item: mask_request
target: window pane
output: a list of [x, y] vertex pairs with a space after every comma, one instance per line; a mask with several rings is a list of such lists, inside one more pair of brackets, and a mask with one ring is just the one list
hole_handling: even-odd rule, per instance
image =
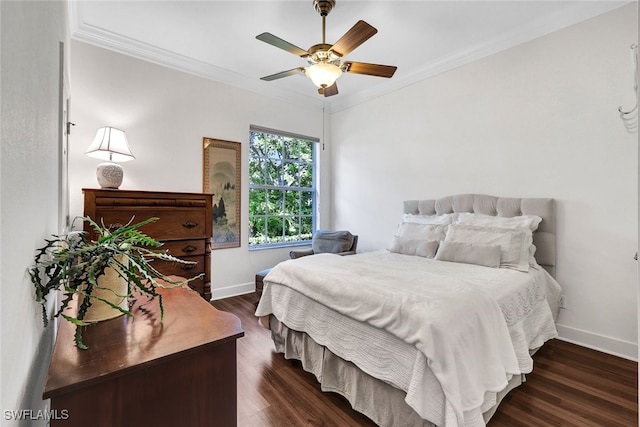
[[301, 154], [302, 145], [305, 144], [303, 140], [296, 139], [292, 139], [290, 143], [288, 144], [287, 157], [288, 159], [292, 159], [296, 160], [300, 158]]
[[283, 207], [284, 199], [284, 191], [278, 190], [268, 190], [268, 201], [267, 214], [272, 215], [280, 215], [284, 213]]
[[262, 159], [263, 169], [263, 176], [265, 185], [274, 186], [281, 186], [281, 178], [282, 172], [281, 165], [281, 161], [277, 159], [267, 158]]
[[313, 218], [311, 217], [302, 217], [301, 220], [301, 236], [303, 240], [310, 240], [312, 239], [313, 231]]
[[266, 238], [265, 228], [266, 220], [262, 217], [249, 217], [249, 240], [250, 244], [261, 244], [266, 243], [265, 237]]
[[285, 194], [285, 212], [292, 215], [299, 213], [300, 195], [300, 191], [287, 191]]
[[265, 144], [265, 153], [267, 157], [274, 159], [282, 159], [283, 145], [282, 137], [279, 137], [274, 135], [270, 135]]
[[299, 175], [298, 177], [299, 165], [296, 163], [292, 163], [288, 162], [284, 164], [282, 172], [283, 174], [282, 179], [283, 177], [283, 185], [289, 186], [293, 186], [297, 187], [299, 184]]
[[263, 172], [261, 167], [261, 163], [256, 159], [250, 159], [249, 164], [249, 168], [250, 182], [257, 184], [265, 184], [265, 181], [263, 177]]
[[262, 213], [266, 212], [267, 204], [267, 190], [263, 189], [255, 188], [251, 188], [249, 191], [249, 207], [250, 215], [253, 213]]
[[301, 198], [300, 213], [304, 215], [314, 215], [313, 202], [313, 192], [308, 191], [300, 192]]
[[296, 241], [300, 240], [299, 237], [299, 216], [290, 216], [285, 218], [285, 236], [287, 237], [287, 241]]
[[306, 163], [313, 163], [314, 142], [310, 141], [301, 141], [299, 155], [299, 160]]
[[311, 164], [302, 163], [299, 167], [300, 182], [300, 186], [310, 188], [313, 186], [313, 165]]
[[267, 237], [271, 243], [273, 238], [274, 241], [278, 241], [282, 238], [283, 234], [283, 221], [282, 217], [278, 217], [270, 216], [267, 223]]
[[266, 140], [264, 134], [256, 132], [250, 132], [250, 150], [252, 153], [252, 155], [261, 156], [265, 156], [266, 144]]

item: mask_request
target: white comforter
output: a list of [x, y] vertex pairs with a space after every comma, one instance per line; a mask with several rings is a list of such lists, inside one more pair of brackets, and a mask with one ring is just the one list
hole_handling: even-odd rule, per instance
[[[528, 274], [506, 269], [495, 269], [465, 264], [450, 263], [384, 252], [371, 252], [346, 257], [324, 254], [284, 262], [273, 268], [265, 280], [265, 289], [255, 315], [273, 314], [291, 328], [303, 331], [344, 359], [352, 361], [366, 372], [407, 392], [406, 402], [422, 417], [440, 426], [483, 425], [482, 413], [512, 376], [530, 372], [533, 365], [528, 351], [556, 335], [552, 314], [544, 298], [551, 288], [543, 279], [547, 276], [540, 269]], [[534, 325], [522, 323], [529, 317], [535, 318]], [[384, 348], [393, 344], [391, 355]]]

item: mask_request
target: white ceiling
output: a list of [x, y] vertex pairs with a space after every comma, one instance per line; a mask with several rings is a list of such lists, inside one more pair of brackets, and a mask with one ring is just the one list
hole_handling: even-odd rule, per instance
[[72, 38], [207, 78], [294, 102], [326, 104], [331, 111], [340, 110], [447, 70], [549, 33], [624, 5], [630, 1], [504, 1], [463, 1], [337, 0], [335, 8], [327, 17], [326, 42], [334, 43], [361, 18], [378, 29], [378, 33], [348, 55], [347, 60], [398, 66], [398, 70], [392, 79], [345, 73], [338, 81], [339, 95], [327, 98], [318, 95], [314, 85], [301, 74], [269, 82], [261, 81], [260, 77], [308, 64], [301, 58], [255, 39], [259, 33], [268, 32], [304, 49], [321, 42], [322, 35], [321, 18], [314, 9], [312, 0], [204, 1], [87, 1], [70, 2]]

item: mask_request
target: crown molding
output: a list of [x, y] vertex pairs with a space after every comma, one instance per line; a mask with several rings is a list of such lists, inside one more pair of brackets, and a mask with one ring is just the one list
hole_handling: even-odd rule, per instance
[[330, 113], [337, 112], [369, 101], [381, 96], [411, 85], [437, 75], [536, 39], [608, 12], [635, 2], [627, 0], [616, 2], [593, 2], [581, 9], [579, 14], [573, 14], [569, 17], [565, 14], [558, 14], [553, 18], [531, 23], [525, 26], [521, 26], [509, 32], [504, 33], [499, 37], [484, 43], [474, 45], [441, 58], [437, 61], [429, 63], [413, 72], [404, 76], [390, 80], [389, 84], [381, 88], [374, 87], [349, 96], [334, 100], [330, 104]]
[[73, 39], [162, 66], [217, 82], [230, 85], [248, 91], [256, 93], [290, 103], [315, 106], [321, 108], [324, 103], [316, 97], [304, 95], [292, 91], [288, 91], [270, 85], [266, 82], [249, 78], [233, 71], [167, 50], [124, 36], [96, 26], [76, 21], [72, 27], [72, 35]]
[[353, 107], [442, 73], [546, 35], [634, 2], [633, 0], [608, 2], [585, 2], [585, 6], [578, 12], [570, 15], [559, 13], [551, 18], [533, 22], [515, 29], [487, 42], [470, 46], [427, 64], [413, 72], [402, 76], [396, 76], [383, 85], [375, 86], [358, 93], [346, 95], [342, 94], [338, 97], [318, 99], [315, 95], [305, 95], [263, 82], [212, 64], [207, 63], [130, 38], [112, 32], [103, 28], [81, 22], [74, 5], [75, 2], [70, 2], [70, 22], [72, 38], [84, 42], [173, 69], [270, 97], [286, 102], [320, 108], [325, 107], [328, 114]]

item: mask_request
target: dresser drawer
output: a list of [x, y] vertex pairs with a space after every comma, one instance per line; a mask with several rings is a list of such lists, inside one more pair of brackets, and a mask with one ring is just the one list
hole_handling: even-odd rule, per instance
[[177, 206], [206, 208], [208, 201], [201, 198], [196, 198], [192, 199], [188, 198], [177, 198], [175, 196], [159, 197], [146, 197], [142, 198], [136, 197], [113, 197], [99, 196], [95, 198], [95, 206], [108, 206], [112, 207], [117, 206], [127, 207], [129, 209], [134, 209], [140, 206], [170, 207]]
[[194, 261], [198, 263], [194, 264], [185, 264], [174, 262], [159, 260], [154, 260], [153, 265], [157, 270], [167, 276], [175, 275], [183, 277], [190, 278], [205, 272], [205, 256], [194, 256], [192, 257], [182, 257], [180, 258], [186, 261]]
[[192, 240], [183, 240], [165, 241], [161, 247], [157, 250], [167, 251], [169, 254], [183, 259], [188, 256], [203, 255], [206, 253], [206, 243], [205, 239], [194, 239]]
[[[158, 240], [201, 238], [206, 238], [206, 215], [205, 211], [201, 209], [185, 208], [157, 208], [139, 207], [135, 212], [134, 222], [140, 222], [152, 217], [160, 218], [155, 222], [148, 224], [141, 228], [143, 232]], [[117, 228], [126, 224], [131, 220], [132, 212], [129, 208], [110, 207], [108, 208], [97, 208], [94, 220], [98, 223], [103, 222], [108, 228]]]

